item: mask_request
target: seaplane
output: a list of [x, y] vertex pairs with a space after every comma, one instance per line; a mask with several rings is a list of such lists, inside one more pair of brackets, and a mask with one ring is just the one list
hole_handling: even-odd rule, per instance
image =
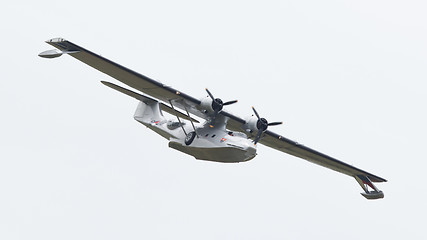
[[101, 81], [101, 83], [119, 92], [134, 98], [139, 102], [133, 118], [167, 140], [169, 147], [192, 156], [197, 159], [225, 163], [247, 162], [257, 156], [257, 144], [262, 144], [266, 146], [322, 166], [354, 178], [363, 189], [361, 195], [368, 199], [377, 199], [384, 198], [384, 193], [376, 187], [374, 183], [388, 182], [387, 180], [322, 153], [274, 132], [268, 128], [282, 124], [282, 122], [270, 122], [261, 116], [253, 106], [252, 112], [246, 119], [235, 115], [223, 108], [228, 105], [235, 104], [238, 100], [225, 101], [214, 96], [207, 88], [203, 98], [197, 98], [148, 77], [125, 67], [62, 38], [54, 38], [45, 42], [55, 48], [39, 53], [40, 57], [53, 59], [64, 55], [68, 55], [113, 78], [130, 88], [123, 87], [111, 82]]

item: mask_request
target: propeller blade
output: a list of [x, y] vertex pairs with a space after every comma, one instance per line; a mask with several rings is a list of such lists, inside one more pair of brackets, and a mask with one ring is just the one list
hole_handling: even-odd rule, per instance
[[264, 131], [258, 131], [258, 132], [254, 140], [254, 144], [257, 144], [260, 139], [263, 132]]
[[214, 97], [208, 89], [207, 88], [205, 89], [212, 100], [214, 101], [216, 99]]
[[235, 103], [239, 101], [237, 100], [234, 100], [230, 101], [223, 103], [223, 106], [230, 105]]
[[283, 122], [271, 122], [273, 123], [268, 123], [268, 126], [272, 126], [279, 125], [283, 124]]
[[258, 119], [260, 119], [260, 117], [258, 113], [257, 112], [253, 106], [252, 108], [253, 110]]
[[268, 123], [268, 122], [265, 118], [261, 118], [258, 113], [255, 109], [256, 108], [252, 107], [253, 111], [258, 119], [256, 126], [258, 130], [257, 134], [254, 140], [254, 144], [257, 144], [259, 140], [260, 140], [263, 133], [267, 130], [268, 126], [273, 126], [283, 124], [283, 122], [276, 122]]

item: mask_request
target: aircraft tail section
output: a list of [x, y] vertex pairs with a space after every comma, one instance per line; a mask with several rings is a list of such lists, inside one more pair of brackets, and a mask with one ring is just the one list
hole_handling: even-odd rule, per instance
[[169, 140], [171, 138], [176, 138], [177, 131], [169, 128], [169, 121], [165, 119], [165, 118], [161, 112], [160, 107], [158, 102], [156, 102], [149, 104], [140, 101], [134, 115], [134, 119], [152, 130], [163, 137]]
[[134, 115], [134, 119], [140, 122], [149, 124], [153, 123], [162, 122], [166, 121], [166, 120], [161, 112], [160, 107], [158, 102], [154, 102], [149, 104], [140, 101]]
[[164, 111], [180, 118], [199, 123], [199, 121], [169, 106], [154, 99], [135, 92], [131, 90], [124, 88], [112, 83], [104, 81], [101, 81], [101, 83], [113, 89], [136, 99], [145, 103], [149, 105], [155, 103], [155, 102], [159, 102], [160, 107], [161, 111]]
[[163, 137], [169, 140], [171, 138], [176, 138], [180, 134], [181, 124], [178, 122], [171, 120], [167, 120], [163, 115], [163, 111], [171, 114], [183, 119], [192, 121], [198, 123], [198, 121], [183, 113], [155, 99], [145, 96], [141, 94], [106, 81], [101, 81], [101, 83], [117, 91], [134, 98], [140, 101], [134, 115], [134, 119], [149, 128]]

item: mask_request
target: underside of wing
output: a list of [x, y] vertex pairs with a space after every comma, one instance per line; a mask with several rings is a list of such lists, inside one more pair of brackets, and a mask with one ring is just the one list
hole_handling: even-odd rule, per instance
[[[376, 188], [373, 182], [387, 182], [387, 180], [358, 168], [341, 161], [322, 153], [279, 135], [268, 130], [264, 133], [264, 137], [260, 141], [260, 143], [267, 146], [308, 161], [344, 174], [354, 177], [364, 190], [366, 192], [361, 194], [368, 199], [372, 199], [383, 198], [384, 196], [383, 192]], [[369, 191], [368, 186], [373, 190], [374, 191]]]
[[386, 182], [386, 180], [382, 178], [350, 165], [327, 155], [319, 152], [296, 142], [274, 133], [270, 131], [266, 131], [264, 137], [260, 141], [262, 144], [286, 153], [306, 160], [311, 162], [331, 169], [350, 176], [356, 176], [361, 175], [368, 176], [372, 182]]
[[199, 117], [205, 118], [206, 116], [196, 107], [200, 104], [200, 100], [194, 98], [175, 89], [145, 76], [103, 57], [75, 44], [62, 38], [57, 38], [46, 41], [47, 43], [59, 49], [59, 52], [53, 52], [57, 50], [52, 50], [41, 53], [40, 56], [50, 58], [57, 57], [65, 53], [90, 66], [108, 75], [125, 84], [150, 96], [157, 99], [167, 102], [173, 101], [175, 107], [188, 110], [191, 113]]

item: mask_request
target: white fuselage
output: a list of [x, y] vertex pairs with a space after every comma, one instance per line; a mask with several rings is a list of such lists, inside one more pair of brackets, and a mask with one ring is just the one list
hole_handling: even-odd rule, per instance
[[[160, 135], [169, 140], [169, 147], [193, 156], [197, 159], [220, 162], [241, 162], [250, 160], [256, 156], [256, 146], [244, 133], [227, 131], [225, 127], [227, 122], [226, 118], [222, 117], [200, 124], [195, 124], [194, 129], [189, 121], [180, 119], [181, 123], [175, 118], [167, 120], [163, 115], [158, 102], [148, 103], [140, 102], [134, 116], [135, 120], [143, 124]], [[186, 136], [195, 131], [195, 135], [191, 142], [186, 141]]]

